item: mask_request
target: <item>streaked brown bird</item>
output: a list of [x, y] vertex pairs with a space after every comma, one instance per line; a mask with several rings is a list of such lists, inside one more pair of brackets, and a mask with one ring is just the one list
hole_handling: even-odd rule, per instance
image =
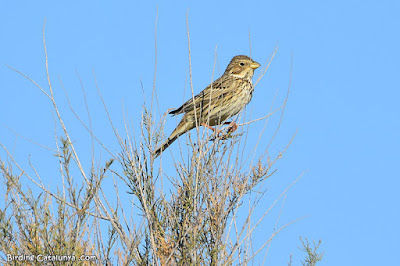
[[[205, 126], [211, 129], [216, 130], [211, 126], [219, 125], [223, 123], [227, 124], [226, 120], [236, 115], [243, 110], [245, 106], [249, 103], [252, 97], [253, 89], [252, 79], [254, 72], [261, 65], [249, 57], [242, 55], [238, 55], [233, 58], [227, 67], [223, 75], [208, 86], [195, 97], [190, 99], [179, 108], [168, 112], [173, 115], [184, 114], [181, 121], [165, 142], [154, 152], [156, 158], [180, 136], [196, 127], [196, 118], [197, 120], [197, 125]], [[231, 131], [236, 130], [236, 125], [233, 121], [231, 124]]]

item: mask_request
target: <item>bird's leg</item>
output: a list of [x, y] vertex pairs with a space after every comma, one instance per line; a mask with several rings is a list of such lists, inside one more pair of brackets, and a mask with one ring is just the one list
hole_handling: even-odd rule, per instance
[[201, 124], [201, 125], [211, 130], [216, 133], [217, 137], [222, 131], [208, 125], [204, 123]]
[[238, 126], [234, 121], [230, 122], [226, 122], [223, 124], [229, 124], [228, 130], [227, 132], [228, 134], [233, 132], [237, 130]]

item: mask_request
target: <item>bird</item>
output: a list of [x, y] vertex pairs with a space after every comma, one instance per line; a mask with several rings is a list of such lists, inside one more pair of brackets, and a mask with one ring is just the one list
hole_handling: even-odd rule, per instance
[[225, 122], [230, 118], [240, 113], [251, 100], [254, 89], [252, 81], [254, 70], [260, 67], [261, 65], [249, 57], [244, 55], [237, 55], [231, 60], [222, 76], [213, 82], [198, 94], [187, 101], [180, 107], [169, 112], [172, 116], [184, 114], [180, 122], [168, 138], [154, 151], [154, 158], [156, 158], [164, 151], [180, 136], [193, 129], [198, 125], [202, 125], [215, 131], [213, 126], [223, 124], [230, 124], [230, 131], [236, 130], [237, 126], [235, 122]]

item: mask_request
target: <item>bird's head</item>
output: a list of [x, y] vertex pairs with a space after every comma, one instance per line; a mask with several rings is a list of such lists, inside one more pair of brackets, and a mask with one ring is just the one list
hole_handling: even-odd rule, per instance
[[237, 78], [249, 79], [250, 81], [253, 76], [255, 68], [256, 69], [261, 66], [260, 65], [260, 64], [250, 58], [250, 57], [242, 55], [238, 55], [233, 58], [227, 67], [224, 74], [227, 75], [233, 76]]

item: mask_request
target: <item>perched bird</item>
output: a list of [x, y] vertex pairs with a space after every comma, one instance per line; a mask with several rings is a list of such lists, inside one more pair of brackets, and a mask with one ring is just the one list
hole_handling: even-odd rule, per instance
[[[165, 142], [154, 152], [156, 158], [180, 136], [196, 127], [196, 118], [197, 120], [197, 125], [202, 125], [214, 130], [211, 126], [219, 125], [223, 123], [227, 124], [226, 120], [239, 113], [251, 101], [253, 89], [252, 79], [254, 72], [261, 65], [249, 57], [242, 55], [238, 55], [233, 58], [227, 67], [223, 75], [208, 86], [195, 97], [190, 99], [179, 108], [168, 112], [173, 115], [184, 114], [181, 121]], [[237, 125], [233, 121], [231, 124], [232, 131], [236, 130]]]

